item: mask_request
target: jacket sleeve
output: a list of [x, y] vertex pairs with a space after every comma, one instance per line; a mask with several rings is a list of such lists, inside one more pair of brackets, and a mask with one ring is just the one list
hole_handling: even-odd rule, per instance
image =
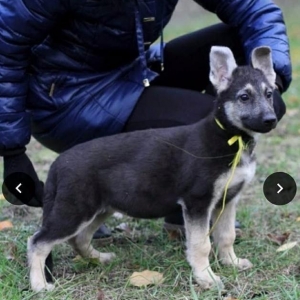
[[234, 27], [238, 28], [240, 37], [244, 46], [247, 60], [249, 63], [252, 50], [256, 47], [264, 45], [268, 45], [272, 50], [273, 61], [275, 70], [282, 80], [283, 86], [283, 91], [287, 90], [292, 79], [291, 74], [291, 65], [289, 49], [289, 44], [284, 21], [282, 13], [279, 7], [270, 0], [194, 0], [206, 9], [217, 14], [218, 17], [225, 23]]
[[29, 64], [29, 60], [32, 46], [41, 42], [55, 25], [58, 19], [63, 13], [65, 8], [61, 0], [0, 0], [0, 154], [6, 149], [12, 149], [24, 146], [30, 141], [30, 118], [29, 113], [25, 111], [25, 105], [28, 89], [28, 77], [26, 70]]

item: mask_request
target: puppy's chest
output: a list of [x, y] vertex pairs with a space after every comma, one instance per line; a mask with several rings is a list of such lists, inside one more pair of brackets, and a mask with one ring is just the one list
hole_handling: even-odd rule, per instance
[[[241, 182], [243, 182], [247, 184], [252, 180], [255, 174], [256, 166], [256, 162], [254, 154], [244, 153], [241, 158], [241, 162], [238, 166], [234, 172], [232, 183], [232, 186]], [[233, 171], [230, 169], [229, 174]]]
[[233, 176], [232, 174], [233, 170], [230, 168], [226, 171], [221, 174], [217, 179], [214, 184], [213, 193], [216, 203], [223, 195], [225, 187], [228, 183], [230, 181], [228, 188], [228, 198], [231, 198], [238, 194], [244, 186], [250, 183], [254, 176], [256, 168], [256, 163], [255, 156], [251, 153], [245, 152], [242, 156], [241, 161], [234, 171]]

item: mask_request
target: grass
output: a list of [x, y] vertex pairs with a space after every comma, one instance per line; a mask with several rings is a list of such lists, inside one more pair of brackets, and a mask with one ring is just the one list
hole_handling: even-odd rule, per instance
[[[213, 269], [224, 279], [226, 292], [212, 291], [201, 292], [191, 277], [191, 270], [184, 257], [184, 244], [176, 240], [170, 240], [162, 230], [162, 220], [152, 221], [126, 218], [122, 220], [111, 219], [107, 224], [113, 229], [121, 222], [127, 222], [134, 233], [131, 237], [122, 232], [114, 231], [114, 244], [102, 247], [104, 251], [117, 253], [117, 259], [106, 265], [99, 265], [92, 261], [73, 260], [75, 255], [67, 244], [54, 248], [56, 289], [46, 294], [35, 294], [29, 290], [28, 271], [26, 265], [26, 238], [35, 232], [40, 223], [41, 210], [22, 207], [14, 207], [0, 200], [0, 221], [9, 219], [14, 223], [14, 228], [0, 232], [0, 299], [6, 300], [33, 299], [133, 299], [194, 299], [223, 299], [230, 296], [237, 299], [276, 300], [288, 299], [293, 300], [300, 299], [299, 281], [300, 277], [300, 250], [299, 246], [285, 252], [276, 252], [277, 246], [267, 239], [268, 234], [290, 233], [289, 241], [300, 241], [300, 222], [295, 221], [300, 215], [300, 199], [299, 192], [293, 202], [283, 207], [274, 206], [265, 200], [262, 191], [262, 183], [268, 175], [276, 171], [283, 171], [292, 175], [299, 184], [300, 180], [299, 166], [300, 154], [300, 120], [299, 116], [300, 100], [300, 28], [296, 25], [297, 15], [293, 11], [299, 11], [299, 4], [298, 9], [294, 7], [292, 12], [286, 7], [286, 20], [290, 36], [293, 65], [293, 83], [288, 92], [284, 95], [288, 108], [286, 116], [280, 123], [277, 129], [261, 140], [257, 148], [258, 167], [255, 179], [243, 196], [238, 211], [238, 218], [244, 225], [242, 237], [238, 239], [235, 248], [238, 255], [250, 259], [254, 266], [250, 271], [240, 272], [233, 268], [220, 266], [212, 252], [211, 259]], [[162, 285], [143, 288], [129, 286], [128, 278], [135, 271], [141, 271], [146, 269], [155, 270], [163, 273], [166, 279]], [[41, 178], [45, 179], [49, 165], [54, 158], [54, 154], [32, 140], [28, 150]], [[167, 39], [202, 25], [191, 22], [191, 27], [173, 26], [166, 30]], [[207, 24], [213, 22], [209, 16], [203, 21]]]

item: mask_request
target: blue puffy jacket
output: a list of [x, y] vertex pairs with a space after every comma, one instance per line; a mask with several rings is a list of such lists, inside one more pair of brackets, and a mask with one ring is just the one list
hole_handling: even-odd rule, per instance
[[[17, 148], [25, 145], [30, 141], [31, 130], [40, 141], [57, 137], [66, 136], [75, 143], [83, 141], [84, 137], [80, 136], [72, 117], [80, 113], [85, 115], [85, 123], [81, 124], [89, 132], [89, 123], [98, 122], [98, 132], [90, 132], [91, 136], [102, 136], [120, 132], [148, 81], [152, 80], [158, 75], [146, 67], [149, 61], [160, 59], [160, 47], [150, 46], [159, 36], [163, 28], [170, 19], [178, 0], [50, 0], [0, 0], [0, 150]], [[217, 14], [222, 21], [238, 29], [248, 58], [252, 49], [260, 45], [269, 45], [272, 49], [275, 70], [283, 81], [284, 91], [288, 87], [291, 80], [291, 71], [288, 41], [281, 11], [271, 0], [196, 0], [201, 6]], [[87, 110], [87, 98], [90, 103]], [[92, 101], [97, 108], [93, 109]]]

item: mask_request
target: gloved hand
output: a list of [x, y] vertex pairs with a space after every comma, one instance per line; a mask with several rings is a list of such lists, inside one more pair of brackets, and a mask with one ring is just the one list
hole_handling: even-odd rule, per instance
[[34, 207], [42, 207], [43, 205], [42, 201], [44, 184], [43, 182], [39, 180], [36, 172], [33, 165], [28, 157], [25, 153], [26, 148], [25, 147], [21, 149], [10, 150], [6, 150], [2, 152], [4, 163], [4, 178], [11, 174], [15, 172], [22, 172], [30, 176], [33, 180], [35, 184], [35, 192], [34, 196], [29, 203], [26, 203], [26, 205]]
[[279, 90], [275, 90], [273, 94], [273, 104], [275, 113], [277, 117], [278, 121], [280, 121], [282, 117], [283, 117], [286, 112], [286, 106], [282, 98]]
[[277, 88], [274, 90], [273, 97], [273, 104], [275, 113], [277, 117], [277, 118], [279, 122], [286, 112], [286, 106], [281, 96], [283, 88], [282, 85], [282, 81], [280, 77], [280, 76], [277, 75], [276, 78], [276, 84]]

